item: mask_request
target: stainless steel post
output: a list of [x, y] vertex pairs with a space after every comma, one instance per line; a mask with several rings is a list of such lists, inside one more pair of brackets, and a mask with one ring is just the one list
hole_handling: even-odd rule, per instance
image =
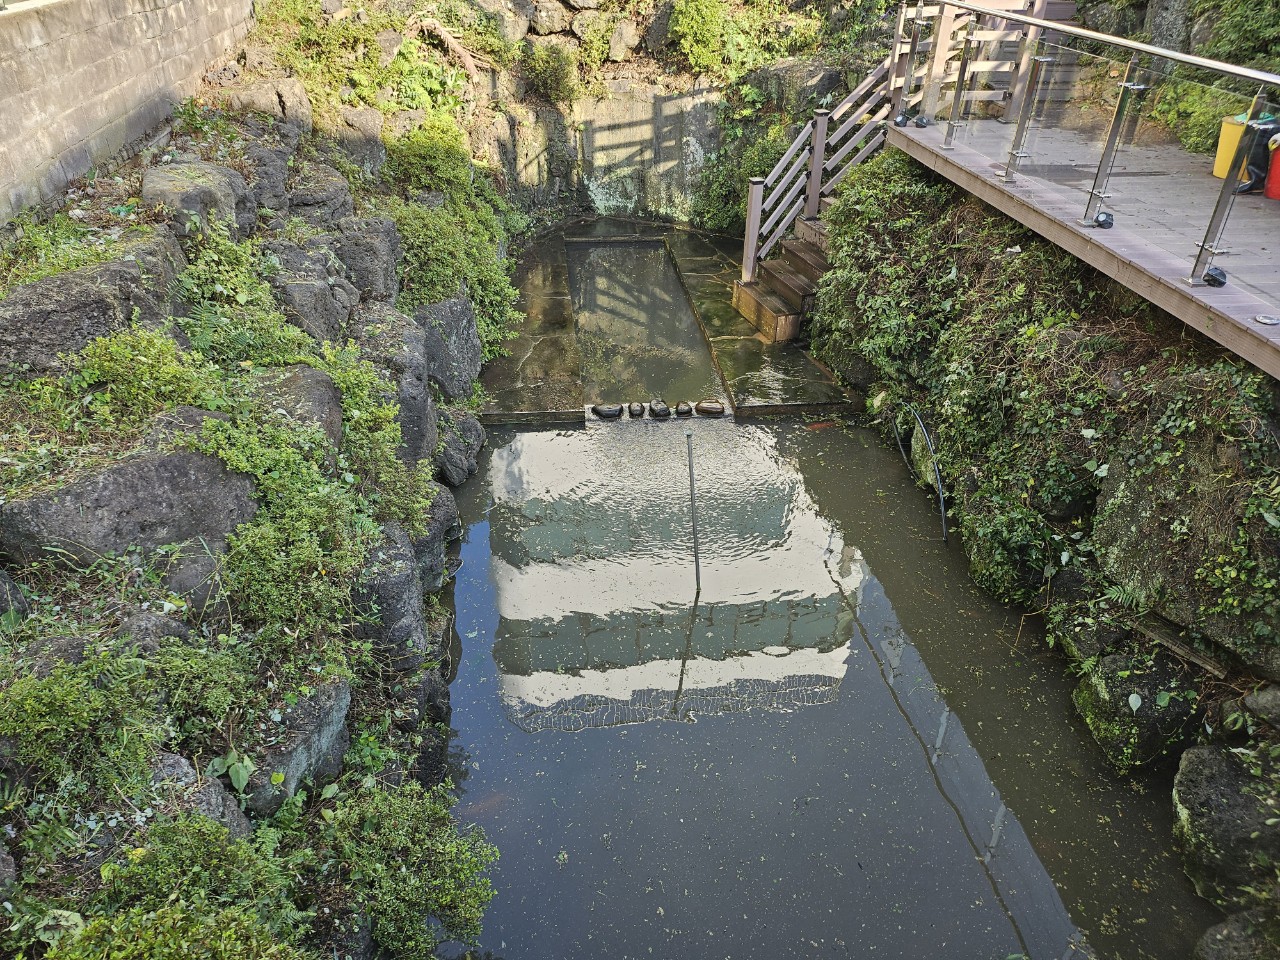
[[974, 37], [977, 25], [975, 20], [971, 20], [967, 29], [956, 79], [956, 85], [942, 148], [951, 150], [956, 129], [964, 125], [960, 118], [967, 86], [969, 65], [975, 44]]
[[696, 507], [695, 476], [694, 471], [692, 441], [693, 433], [692, 428], [686, 428], [689, 474], [691, 511], [696, 592], [700, 594], [701, 585], [700, 574], [699, 542], [698, 533]]
[[1023, 149], [1028, 131], [1032, 113], [1038, 99], [1039, 87], [1044, 65], [1053, 62], [1053, 58], [1045, 56], [1034, 56], [1032, 60], [1025, 93], [1021, 106], [1004, 173], [998, 178], [1006, 182], [1012, 182], [1020, 161], [1027, 156]]
[[1235, 197], [1234, 191], [1238, 183], [1238, 172], [1252, 149], [1259, 134], [1254, 125], [1264, 110], [1266, 85], [1260, 87], [1249, 110], [1246, 132], [1239, 141], [1232, 163], [1224, 180], [1203, 241], [1198, 245], [1199, 249], [1189, 277], [1185, 281], [1194, 286], [1204, 285], [1203, 277], [1207, 269], [1212, 265], [1213, 257], [1223, 252], [1219, 247]]
[[1084, 215], [1079, 222], [1083, 225], [1092, 226], [1104, 200], [1110, 197], [1107, 191], [1117, 152], [1121, 131], [1124, 124], [1127, 110], [1134, 93], [1146, 90], [1146, 86], [1133, 82], [1139, 68], [1139, 57], [1136, 53], [1129, 62], [1124, 81], [1120, 85], [1120, 90], [1112, 120], [1095, 175], [1094, 183], [1089, 195]]
[[828, 126], [831, 111], [827, 109], [819, 109], [814, 112], [814, 129], [811, 140], [811, 158], [805, 210], [803, 215], [807, 218], [817, 217], [819, 211], [819, 202], [821, 197], [822, 173], [825, 157]]
[[755, 282], [757, 266], [757, 253], [759, 246], [759, 234], [764, 196], [765, 182], [764, 178], [750, 178], [741, 280], [746, 284]]

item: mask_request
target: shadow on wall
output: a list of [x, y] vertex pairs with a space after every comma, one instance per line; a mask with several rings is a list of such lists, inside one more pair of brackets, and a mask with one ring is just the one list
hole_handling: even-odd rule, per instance
[[82, 0], [48, 0], [38, 3], [23, 3], [0, 11], [0, 127], [4, 141], [0, 156], [0, 222], [29, 206], [52, 199], [94, 166], [126, 154], [168, 118], [174, 104], [195, 89], [207, 65], [226, 54], [248, 30], [252, 0], [136, 0], [111, 4]]
[[683, 93], [667, 93], [659, 86], [631, 80], [609, 80], [603, 98], [582, 98], [564, 111], [551, 106], [513, 105], [495, 119], [491, 129], [478, 132], [478, 153], [506, 172], [510, 185], [537, 206], [573, 199], [603, 215], [642, 215], [687, 222], [702, 169], [707, 159], [719, 149], [719, 134], [715, 119], [721, 95], [710, 88]]

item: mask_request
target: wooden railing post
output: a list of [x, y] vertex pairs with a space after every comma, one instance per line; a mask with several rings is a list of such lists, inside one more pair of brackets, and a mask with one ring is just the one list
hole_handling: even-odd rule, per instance
[[741, 278], [744, 284], [754, 283], [756, 277], [757, 263], [757, 253], [759, 246], [759, 237], [765, 185], [765, 178], [750, 178], [744, 247]]
[[821, 194], [823, 165], [825, 160], [828, 126], [831, 111], [827, 109], [818, 109], [814, 115], [814, 129], [811, 142], [811, 159], [804, 217], [811, 218], [818, 216]]

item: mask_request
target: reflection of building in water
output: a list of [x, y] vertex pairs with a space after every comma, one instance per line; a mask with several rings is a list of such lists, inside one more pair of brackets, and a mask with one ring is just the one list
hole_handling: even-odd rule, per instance
[[[572, 625], [559, 621], [542, 624], [503, 620], [493, 653], [501, 669], [501, 692], [513, 722], [531, 732], [549, 729], [568, 731], [661, 719], [690, 719], [698, 714], [741, 712], [752, 709], [791, 710], [835, 700], [844, 674], [854, 627], [853, 617], [839, 595], [698, 609], [696, 617], [680, 612], [629, 613], [607, 619], [585, 614], [571, 615]], [[568, 636], [581, 640], [582, 646], [571, 652], [553, 641]], [[552, 660], [566, 657], [585, 666], [569, 672]], [[627, 662], [618, 661], [619, 653], [631, 656]], [[610, 642], [619, 633], [623, 642]]]
[[747, 443], [726, 424], [700, 424], [697, 444], [704, 585], [696, 613], [691, 609], [693, 589], [686, 491], [667, 486], [685, 470], [683, 431], [662, 425], [623, 424], [587, 431], [579, 439], [589, 460], [592, 452], [611, 464], [599, 477], [628, 476], [627, 484], [571, 485], [565, 465], [574, 462], [561, 448], [555, 462], [540, 458], [536, 436], [526, 435], [496, 452], [490, 534], [501, 619], [494, 648], [504, 704], [512, 721], [525, 730], [569, 730], [755, 709], [791, 710], [836, 699], [855, 629], [852, 609], [866, 571], [860, 556], [822, 519], [792, 473], [776, 462], [771, 441]]

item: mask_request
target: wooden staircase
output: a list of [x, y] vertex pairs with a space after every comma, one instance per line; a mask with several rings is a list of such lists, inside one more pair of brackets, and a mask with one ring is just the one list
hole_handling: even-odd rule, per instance
[[[1042, 25], [1071, 17], [1076, 5], [1066, 0], [982, 0], [983, 6], [951, 0], [902, 1], [891, 52], [849, 95], [831, 109], [817, 109], [768, 176], [750, 179], [741, 278], [734, 286], [733, 305], [773, 343], [795, 338], [813, 303], [819, 280], [828, 269], [826, 235], [820, 216], [834, 201], [834, 191], [846, 175], [883, 146], [891, 116], [899, 126], [915, 115], [940, 124], [948, 115], [948, 138], [962, 122], [963, 109], [979, 101], [1002, 101], [1009, 116], [1026, 98], [1026, 87]], [[1005, 19], [1004, 13], [1038, 18], [1032, 28]], [[970, 82], [970, 70], [984, 82]]]
[[800, 218], [794, 222], [795, 238], [784, 240], [779, 245], [780, 255], [761, 262], [755, 282], [734, 284], [733, 306], [772, 342], [781, 342], [794, 338], [813, 307], [818, 284], [830, 267], [826, 257], [827, 239], [826, 225], [817, 219]]

